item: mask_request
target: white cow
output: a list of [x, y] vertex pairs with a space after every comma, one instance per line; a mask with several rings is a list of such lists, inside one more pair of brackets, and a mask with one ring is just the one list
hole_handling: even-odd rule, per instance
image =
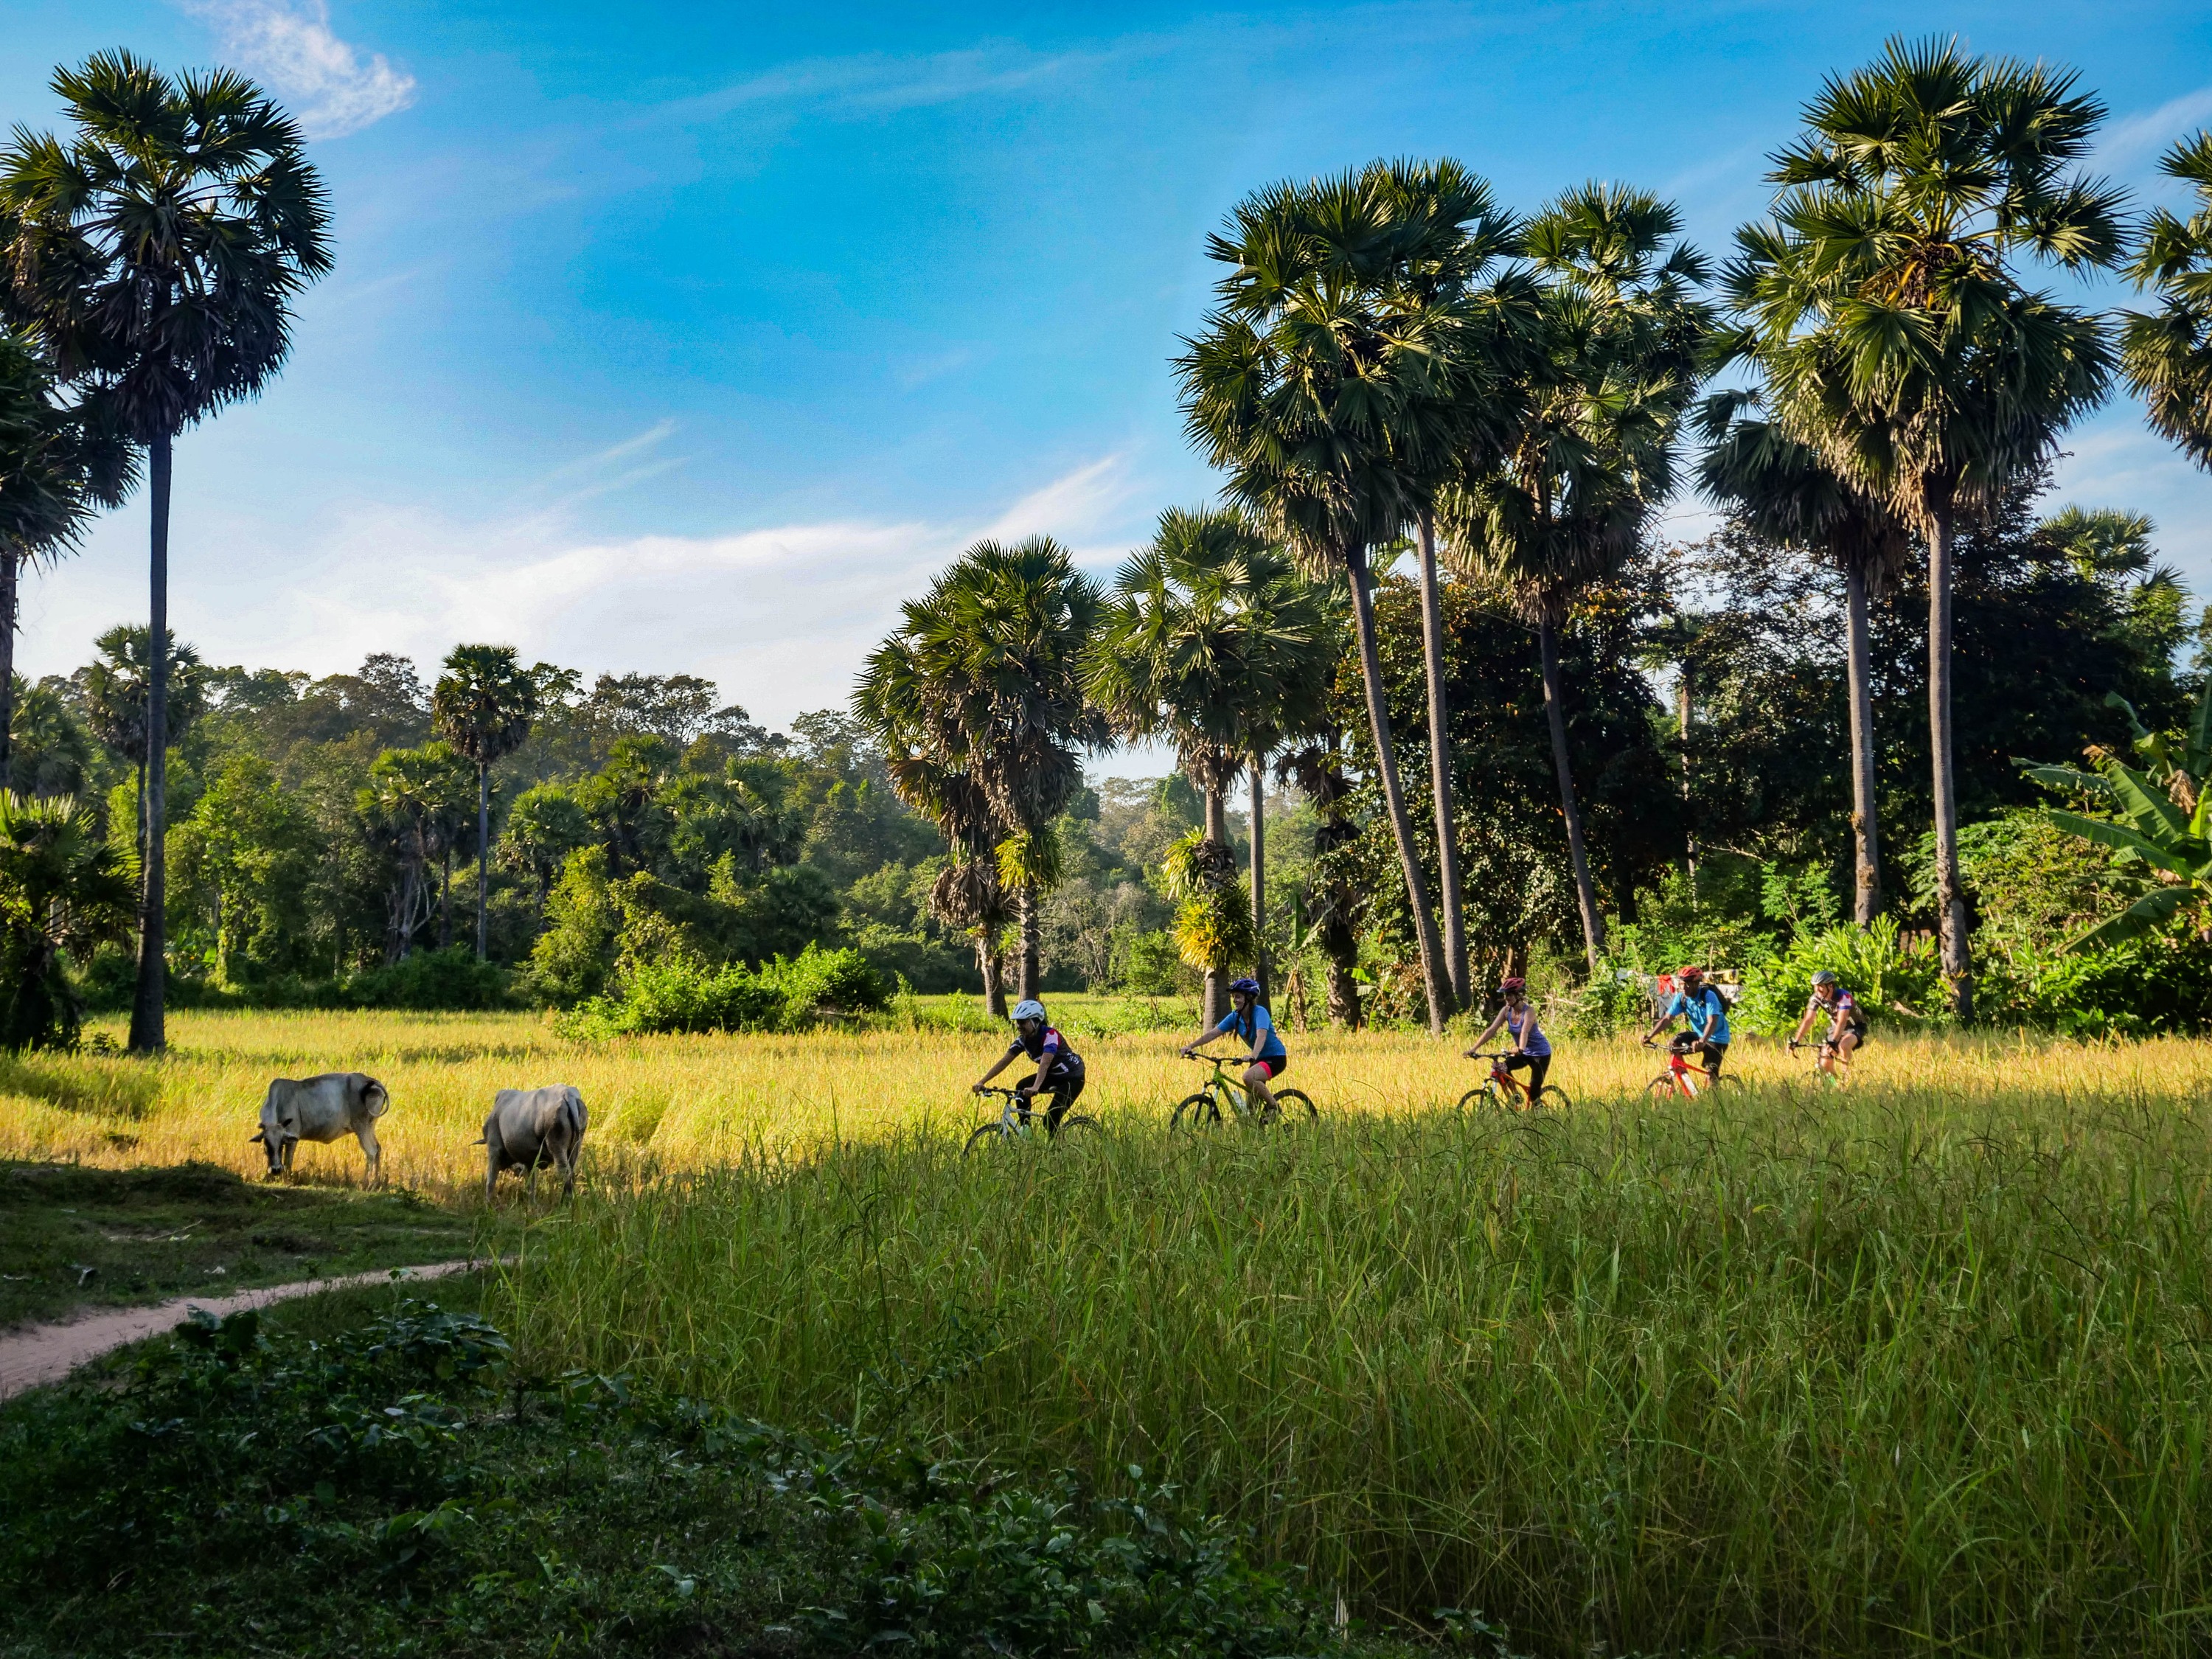
[[500, 1172], [509, 1167], [526, 1170], [526, 1190], [533, 1194], [537, 1170], [548, 1161], [560, 1167], [564, 1179], [564, 1194], [574, 1194], [576, 1160], [586, 1124], [586, 1107], [578, 1089], [572, 1085], [552, 1085], [530, 1090], [501, 1090], [495, 1094], [494, 1109], [486, 1121], [482, 1143], [487, 1150], [486, 1195], [491, 1197]]
[[374, 1122], [389, 1109], [388, 1093], [380, 1083], [362, 1073], [326, 1073], [302, 1080], [279, 1079], [271, 1082], [261, 1111], [259, 1131], [251, 1139], [264, 1145], [270, 1179], [290, 1171], [297, 1144], [303, 1139], [327, 1144], [349, 1133], [356, 1136], [366, 1157], [368, 1182], [375, 1185], [380, 1178], [380, 1152]]

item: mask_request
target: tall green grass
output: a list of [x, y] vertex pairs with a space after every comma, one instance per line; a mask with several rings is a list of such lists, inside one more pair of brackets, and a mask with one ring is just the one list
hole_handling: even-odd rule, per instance
[[2212, 1638], [2206, 1426], [2212, 1417], [2212, 1134], [2187, 1107], [2074, 1069], [2071, 1091], [1962, 1095], [1908, 1085], [1825, 1093], [1771, 1084], [1739, 1100], [1583, 1109], [1555, 1120], [1462, 1122], [1449, 1113], [1327, 1120], [1310, 1133], [1179, 1139], [1133, 1122], [1095, 1141], [963, 1162], [945, 1138], [915, 1133], [601, 1190], [534, 1231], [509, 1288], [518, 1339], [538, 1363], [645, 1373], [778, 1423], [886, 1417], [1023, 1462], [1173, 1479], [1369, 1607], [1424, 1618], [1440, 1607], [1480, 1607], [1531, 1650], [2203, 1653]]

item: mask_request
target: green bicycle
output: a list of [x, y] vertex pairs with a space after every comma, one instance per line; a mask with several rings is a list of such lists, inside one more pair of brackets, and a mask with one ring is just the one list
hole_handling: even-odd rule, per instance
[[1226, 1117], [1255, 1121], [1264, 1127], [1310, 1121], [1317, 1117], [1317, 1109], [1310, 1097], [1297, 1089], [1273, 1089], [1273, 1108], [1255, 1108], [1245, 1086], [1226, 1074], [1227, 1066], [1249, 1063], [1246, 1056], [1223, 1057], [1193, 1054], [1185, 1058], [1212, 1066], [1212, 1076], [1195, 1092], [1176, 1105], [1171, 1121], [1171, 1129], [1199, 1129], [1216, 1127]]

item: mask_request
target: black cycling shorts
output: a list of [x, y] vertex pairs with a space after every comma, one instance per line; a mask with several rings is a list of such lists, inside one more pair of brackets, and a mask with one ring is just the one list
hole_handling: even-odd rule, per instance
[[[1083, 1068], [1060, 1066], [1048, 1073], [1042, 1091], [1054, 1097], [1048, 1111], [1055, 1119], [1070, 1109], [1085, 1088], [1085, 1076]], [[1038, 1091], [1033, 1077], [1018, 1086], [1019, 1091], [1026, 1098]]]
[[1516, 1072], [1527, 1067], [1530, 1073], [1527, 1085], [1529, 1099], [1534, 1100], [1539, 1097], [1544, 1086], [1552, 1057], [1548, 1055], [1537, 1056], [1523, 1053], [1510, 1056], [1504, 1063], [1507, 1072]]

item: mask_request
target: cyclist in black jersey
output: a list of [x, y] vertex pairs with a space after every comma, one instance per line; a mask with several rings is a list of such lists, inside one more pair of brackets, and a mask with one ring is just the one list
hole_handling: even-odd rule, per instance
[[1869, 1032], [1868, 1020], [1855, 995], [1842, 985], [1834, 972], [1824, 969], [1814, 974], [1811, 997], [1789, 1048], [1796, 1051], [1818, 1021], [1826, 1019], [1830, 1027], [1821, 1043], [1818, 1069], [1831, 1078], [1837, 1077], [1838, 1065], [1847, 1075], [1854, 1052], [1863, 1045]]
[[1028, 1104], [1040, 1093], [1051, 1097], [1047, 1114], [1048, 1127], [1054, 1129], [1085, 1086], [1084, 1062], [1055, 1028], [1048, 1024], [1043, 1005], [1032, 998], [1019, 1002], [1012, 1012], [1017, 1034], [1004, 1054], [972, 1087], [979, 1094], [991, 1080], [1020, 1057], [1037, 1062], [1035, 1075], [1015, 1086]]

